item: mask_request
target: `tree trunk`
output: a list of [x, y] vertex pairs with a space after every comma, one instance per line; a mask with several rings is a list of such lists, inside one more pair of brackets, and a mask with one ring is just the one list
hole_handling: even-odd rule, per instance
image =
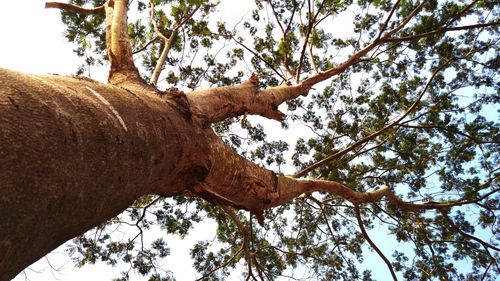
[[0, 69], [0, 218], [0, 280], [10, 280], [24, 268], [64, 242], [119, 214], [141, 195], [155, 193], [170, 196], [181, 192], [194, 183], [196, 179], [204, 177], [202, 156], [205, 144], [202, 130], [192, 122], [182, 105], [172, 100], [159, 98], [153, 90], [143, 87], [141, 92], [134, 92], [84, 79], [55, 76], [32, 76]]
[[264, 210], [284, 204], [301, 194], [319, 191], [341, 197], [355, 204], [378, 202], [383, 196], [394, 205], [406, 211], [447, 208], [472, 203], [466, 200], [439, 203], [429, 202], [418, 204], [404, 202], [386, 186], [370, 192], [357, 192], [339, 182], [280, 176], [249, 161], [237, 154], [214, 133], [209, 124], [248, 112], [279, 120], [282, 115], [275, 107], [290, 97], [294, 97], [303, 91], [302, 86], [272, 88], [258, 92], [256, 76], [239, 85], [195, 91], [188, 94], [172, 89], [161, 98], [156, 90], [134, 77], [130, 79], [123, 72], [113, 75], [120, 87], [101, 84], [89, 79], [54, 76], [33, 76], [0, 69], [0, 218], [0, 281], [12, 278], [23, 269], [66, 241], [121, 213], [142, 195], [155, 194], [164, 196], [183, 195], [200, 197], [212, 203], [251, 211], [262, 225]]

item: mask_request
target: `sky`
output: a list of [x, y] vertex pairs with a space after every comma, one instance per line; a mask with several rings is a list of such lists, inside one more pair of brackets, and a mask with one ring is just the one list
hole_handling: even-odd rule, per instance
[[64, 27], [60, 20], [60, 15], [59, 11], [51, 9], [44, 9], [44, 1], [36, 0], [23, 0], [21, 1], [3, 1], [0, 5], [0, 32], [3, 43], [0, 46], [0, 67], [24, 72], [40, 74], [50, 73], [67, 74], [71, 74], [75, 72], [77, 64], [76, 56], [72, 51], [72, 47], [66, 40], [63, 35]]
[[[42, 74], [53, 73], [61, 75], [73, 75], [81, 62], [73, 51], [73, 46], [64, 39], [64, 27], [60, 20], [60, 11], [53, 9], [44, 9], [44, 0], [12, 0], [0, 2], [0, 34], [2, 42], [0, 46], [0, 67], [32, 74]], [[33, 280], [109, 280], [119, 276], [120, 268], [113, 268], [104, 264], [98, 264], [76, 269], [65, 252], [66, 245], [63, 245], [27, 269], [14, 280], [19, 281], [28, 279]], [[172, 253], [165, 261], [168, 269], [172, 270], [177, 280], [193, 280], [195, 275], [189, 255], [189, 249], [195, 241], [207, 238], [215, 233], [213, 225], [203, 224], [201, 232], [192, 231], [190, 236], [183, 240], [171, 236], [166, 238]], [[249, 9], [242, 7], [239, 1], [226, 1], [230, 4], [224, 10], [227, 15], [232, 15], [236, 19], [240, 19]], [[105, 68], [97, 70], [93, 69], [92, 78], [105, 83], [107, 73]], [[373, 253], [367, 253], [367, 259], [372, 258], [378, 264], [382, 265], [381, 271], [384, 271], [383, 265]], [[271, 131], [280, 127], [278, 123], [268, 125]], [[294, 129], [295, 137], [302, 135], [297, 133]], [[377, 240], [385, 237], [371, 237]]]

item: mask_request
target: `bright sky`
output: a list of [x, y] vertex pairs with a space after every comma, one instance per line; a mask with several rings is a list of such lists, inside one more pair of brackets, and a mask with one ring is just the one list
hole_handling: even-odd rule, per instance
[[[63, 35], [64, 27], [60, 20], [60, 14], [58, 10], [44, 9], [44, 0], [11, 0], [0, 3], [0, 32], [2, 43], [0, 47], [0, 67], [18, 71], [37, 74], [56, 73], [62, 75], [70, 75], [74, 73], [81, 62], [72, 51], [73, 46], [67, 42]], [[75, 269], [73, 264], [64, 251], [65, 245], [51, 253], [47, 258], [43, 258], [25, 271], [27, 275], [21, 274], [14, 280], [18, 281], [27, 279], [34, 280], [109, 280], [119, 276], [119, 269], [102, 264]], [[166, 260], [165, 268], [173, 271], [178, 281], [193, 280], [195, 276], [193, 271], [188, 249], [192, 246], [193, 241], [208, 239], [207, 233], [213, 233], [213, 229], [206, 227], [203, 231], [199, 232], [192, 231], [192, 235], [183, 241], [172, 237], [167, 237], [166, 241], [171, 249], [171, 254]], [[239, 19], [249, 11], [238, 1], [226, 1], [230, 4], [224, 8], [225, 15]], [[97, 74], [94, 70], [92, 78], [105, 82], [107, 73], [103, 70]], [[270, 127], [279, 130], [279, 124], [273, 123]], [[58, 269], [58, 271], [51, 270], [51, 266]], [[295, 139], [299, 135], [295, 129]]]

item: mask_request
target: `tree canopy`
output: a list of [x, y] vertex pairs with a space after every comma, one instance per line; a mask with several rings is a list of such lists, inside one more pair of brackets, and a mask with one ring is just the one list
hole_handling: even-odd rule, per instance
[[[500, 6], [495, 1], [331, 0], [256, 0], [247, 15], [233, 24], [225, 21], [224, 1], [190, 0], [113, 1], [95, 0], [72, 0], [68, 3], [48, 2], [46, 7], [61, 9], [62, 21], [67, 27], [65, 35], [83, 61], [76, 73], [84, 75], [96, 64], [111, 64], [110, 81], [118, 81], [112, 70], [133, 71], [133, 65], [138, 67], [137, 76], [159, 89], [159, 94], [187, 95], [190, 104], [205, 97], [205, 90], [240, 86], [242, 96], [251, 83], [272, 107], [231, 104], [234, 112], [227, 114], [223, 106], [207, 117], [208, 123], [227, 145], [247, 159], [280, 175], [292, 174], [275, 184], [290, 188], [290, 195], [246, 211], [223, 196], [187, 194], [171, 197], [147, 195], [140, 198], [122, 214], [75, 238], [68, 246], [68, 252], [78, 265], [102, 262], [127, 268], [119, 280], [127, 280], [133, 271], [149, 280], [175, 280], [159, 262], [170, 253], [165, 233], [186, 236], [201, 221], [212, 221], [217, 226], [216, 237], [195, 243], [190, 251], [194, 268], [198, 271], [200, 280], [225, 280], [231, 273], [249, 280], [276, 280], [281, 277], [305, 280], [373, 280], [371, 270], [382, 267], [392, 279], [417, 280], [494, 280], [499, 274], [499, 143], [500, 63], [499, 42]], [[107, 32], [110, 5], [116, 12], [123, 1], [128, 18], [127, 30], [130, 46], [127, 56], [108, 56], [115, 47]], [[364, 252], [376, 251], [380, 260], [375, 264], [364, 264]], [[221, 90], [219, 98], [232, 102], [233, 97]], [[374, 237], [386, 237], [390, 243], [376, 243]], [[234, 185], [235, 192], [246, 193], [245, 188]], [[117, 234], [117, 229], [127, 230], [125, 235]]]

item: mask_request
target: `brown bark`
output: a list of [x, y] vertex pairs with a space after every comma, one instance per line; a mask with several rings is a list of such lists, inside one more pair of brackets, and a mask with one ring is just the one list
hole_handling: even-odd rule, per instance
[[[153, 91], [133, 92], [83, 79], [54, 76], [30, 76], [0, 69], [0, 218], [0, 280], [8, 280], [24, 268], [67, 240], [122, 212], [139, 196], [150, 193], [160, 193], [167, 196], [179, 193], [198, 178], [203, 178], [204, 169], [203, 152], [205, 144], [198, 135], [202, 133], [173, 101], [161, 99]], [[191, 164], [196, 157], [196, 165]]]
[[[377, 202], [383, 199], [406, 211], [449, 208], [454, 206], [474, 203], [469, 201], [414, 204], [404, 202], [387, 187], [371, 192], [357, 192], [339, 182], [295, 178], [277, 175], [239, 156], [212, 131], [209, 124], [215, 111], [208, 110], [208, 105], [218, 106], [227, 88], [206, 90], [204, 99], [192, 99], [194, 92], [186, 96], [172, 90], [161, 99], [155, 90], [140, 81], [122, 84], [123, 88], [100, 84], [91, 80], [56, 76], [31, 76], [0, 69], [0, 218], [0, 280], [6, 280], [13, 277], [24, 268], [64, 242], [117, 215], [124, 210], [136, 199], [146, 194], [198, 196], [218, 205], [227, 205], [253, 212], [263, 224], [263, 210], [284, 204], [303, 194], [318, 191], [327, 192], [356, 204]], [[245, 108], [252, 108], [252, 99], [235, 100]], [[241, 87], [256, 88], [246, 82]], [[237, 111], [229, 110], [225, 112], [230, 116]]]
[[0, 69], [0, 218], [0, 281], [12, 278], [24, 268], [64, 242], [117, 215], [124, 210], [136, 199], [146, 194], [199, 196], [215, 204], [231, 206], [253, 212], [263, 224], [263, 210], [284, 204], [298, 196], [316, 191], [328, 192], [358, 205], [384, 199], [406, 211], [418, 211], [426, 209], [439, 209], [471, 203], [472, 201], [414, 204], [404, 202], [389, 189], [385, 188], [370, 192], [357, 192], [338, 182], [304, 179], [281, 176], [262, 168], [238, 155], [211, 131], [209, 124], [243, 114], [258, 114], [271, 119], [282, 120], [283, 114], [276, 109], [282, 103], [306, 94], [316, 84], [342, 72], [360, 60], [379, 45], [397, 39], [390, 37], [406, 25], [410, 18], [404, 20], [393, 30], [385, 31], [385, 25], [378, 38], [338, 66], [312, 76], [293, 86], [285, 86], [258, 90], [258, 78], [254, 75], [242, 85], [195, 91], [186, 95], [176, 91], [169, 91], [163, 99], [159, 97], [156, 90], [142, 81], [134, 64], [127, 29], [126, 0], [113, 0], [94, 10], [49, 3], [53, 7], [84, 13], [106, 12], [106, 41], [111, 67], [109, 81], [114, 86], [97, 83], [91, 80], [56, 76], [31, 76]]
[[[98, 83], [88, 79], [53, 76], [32, 76], [0, 69], [0, 218], [0, 280], [7, 280], [32, 263], [64, 242], [117, 215], [124, 210], [136, 199], [146, 194], [198, 196], [218, 205], [227, 205], [253, 212], [263, 224], [263, 210], [284, 204], [303, 194], [318, 191], [327, 192], [357, 204], [376, 202], [385, 199], [406, 211], [417, 211], [427, 209], [439, 209], [471, 203], [467, 201], [443, 203], [410, 204], [402, 201], [388, 187], [371, 192], [358, 192], [336, 182], [278, 176], [273, 172], [260, 167], [237, 154], [212, 131], [207, 121], [214, 112], [199, 110], [208, 107], [199, 99], [187, 99], [180, 93], [167, 93], [165, 98], [160, 98], [155, 90], [139, 81], [123, 84], [126, 89]], [[206, 90], [205, 102], [216, 106], [223, 89]], [[237, 101], [250, 109], [249, 101]], [[235, 111], [229, 110], [228, 115]]]
[[45, 4], [45, 8], [51, 8], [62, 9], [75, 13], [85, 15], [104, 15], [105, 11], [104, 6], [101, 6], [93, 8], [85, 8], [71, 4], [60, 2], [46, 2]]

